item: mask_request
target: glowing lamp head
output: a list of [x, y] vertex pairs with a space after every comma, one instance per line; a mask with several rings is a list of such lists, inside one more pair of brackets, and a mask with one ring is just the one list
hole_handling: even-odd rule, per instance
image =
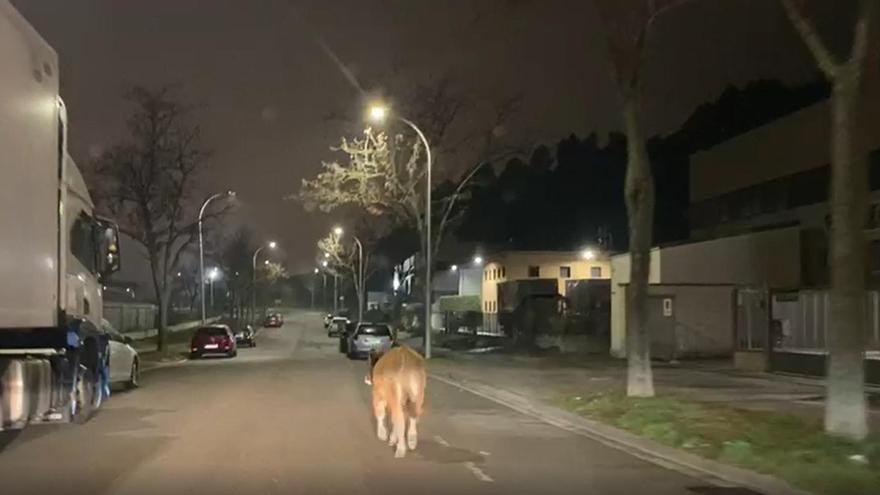
[[455, 272], [458, 270], [458, 266], [454, 264], [450, 266], [450, 271]]
[[275, 241], [271, 241], [268, 243], [268, 247], [271, 249], [275, 249], [277, 247], [277, 243]]
[[337, 226], [333, 229], [333, 233], [338, 236], [340, 236], [342, 235], [344, 231], [343, 231], [342, 227]]
[[474, 264], [479, 266], [483, 264], [484, 260], [481, 256], [477, 255], [479, 256], [475, 256], [473, 260]]
[[322, 262], [322, 266], [326, 268], [328, 265], [328, 260], [327, 262], [326, 260]]
[[589, 249], [585, 249], [581, 254], [582, 258], [586, 260], [592, 260], [595, 258], [595, 254], [593, 250]]
[[386, 120], [388, 113], [388, 108], [383, 105], [377, 104], [370, 107], [369, 112], [369, 116], [371, 121], [378, 123], [384, 122]]

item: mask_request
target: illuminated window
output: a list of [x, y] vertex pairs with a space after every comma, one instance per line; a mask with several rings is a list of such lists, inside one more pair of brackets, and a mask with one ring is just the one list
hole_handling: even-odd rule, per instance
[[538, 266], [529, 266], [528, 269], [528, 276], [531, 277], [539, 277], [540, 275], [540, 267]]
[[569, 266], [561, 266], [559, 272], [560, 279], [561, 278], [571, 278], [571, 267]]
[[602, 267], [598, 266], [593, 266], [590, 271], [591, 277], [592, 278], [601, 278], [602, 276]]

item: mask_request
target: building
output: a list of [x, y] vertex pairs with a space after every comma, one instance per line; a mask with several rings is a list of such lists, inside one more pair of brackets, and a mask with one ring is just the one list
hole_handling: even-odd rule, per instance
[[609, 279], [611, 275], [610, 262], [606, 253], [596, 250], [586, 250], [577, 252], [567, 251], [503, 251], [486, 258], [482, 273], [481, 306], [483, 313], [492, 315], [499, 313], [499, 285], [512, 281], [527, 280], [554, 280], [559, 295], [566, 296], [570, 282], [577, 280], [596, 279]]
[[[655, 248], [651, 254], [649, 317], [652, 335], [652, 351], [656, 356], [674, 358], [681, 355], [734, 355], [738, 362], [765, 369], [802, 373], [823, 374], [828, 324], [828, 194], [830, 178], [830, 101], [823, 101], [740, 135], [690, 157], [690, 203], [691, 243]], [[862, 151], [868, 157], [870, 197], [869, 223], [866, 232], [871, 243], [868, 303], [868, 380], [880, 381], [880, 360], [869, 359], [880, 352], [880, 220], [880, 93], [865, 96]], [[625, 355], [626, 293], [629, 280], [629, 256], [621, 255], [612, 259], [612, 354]]]

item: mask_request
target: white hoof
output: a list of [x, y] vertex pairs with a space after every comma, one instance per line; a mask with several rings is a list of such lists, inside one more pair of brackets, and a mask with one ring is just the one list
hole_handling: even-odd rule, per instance
[[394, 457], [397, 458], [404, 458], [406, 454], [406, 449], [403, 444], [403, 442], [399, 442], [397, 446]]

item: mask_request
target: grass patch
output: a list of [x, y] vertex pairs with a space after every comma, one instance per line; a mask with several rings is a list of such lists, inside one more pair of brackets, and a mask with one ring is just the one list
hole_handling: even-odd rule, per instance
[[[794, 415], [739, 409], [722, 404], [697, 402], [679, 397], [628, 398], [618, 392], [569, 398], [562, 401], [562, 406], [579, 414], [705, 457], [778, 477], [813, 492], [831, 495], [880, 495], [880, 438], [875, 436], [864, 442], [854, 443], [826, 436], [823, 432], [821, 423]], [[862, 456], [863, 462], [851, 460], [850, 456]]]

